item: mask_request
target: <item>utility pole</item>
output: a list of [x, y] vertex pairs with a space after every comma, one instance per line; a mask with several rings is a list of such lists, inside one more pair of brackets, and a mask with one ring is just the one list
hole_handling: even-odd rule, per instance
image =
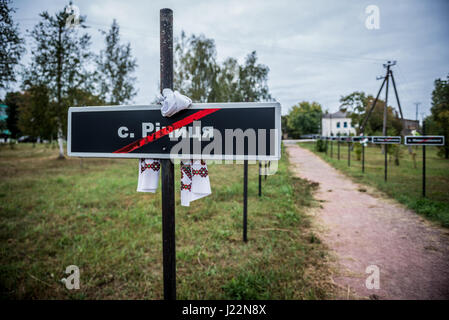
[[388, 91], [389, 81], [391, 77], [394, 90], [403, 127], [403, 131], [405, 128], [405, 124], [402, 110], [399, 98], [395, 81], [391, 67], [395, 65], [397, 61], [388, 61], [383, 65], [387, 70], [385, 77], [376, 77], [377, 80], [383, 79], [383, 81], [375, 99], [371, 107], [362, 122], [360, 129], [361, 134], [364, 135], [364, 131], [367, 123], [375, 107], [385, 83], [386, 85], [386, 99], [384, 108], [383, 127], [383, 135], [386, 136], [387, 127], [387, 121]]
[[390, 62], [386, 62], [388, 63], [383, 65], [387, 68], [386, 79], [386, 92], [384, 109], [383, 120], [383, 129], [382, 131], [384, 136], [388, 135], [387, 134], [387, 115], [388, 97], [389, 82], [390, 70], [390, 66], [391, 66]]
[[422, 103], [418, 102], [413, 103], [415, 104], [416, 108], [416, 121], [418, 121], [418, 115], [419, 105]]

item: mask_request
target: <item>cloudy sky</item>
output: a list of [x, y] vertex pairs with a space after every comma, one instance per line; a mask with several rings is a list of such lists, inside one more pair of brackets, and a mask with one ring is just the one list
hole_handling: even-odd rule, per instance
[[[320, 102], [325, 109], [332, 111], [338, 110], [340, 96], [359, 90], [375, 95], [381, 83], [376, 77], [384, 74], [383, 62], [387, 60], [398, 60], [393, 69], [406, 118], [415, 118], [415, 102], [421, 102], [420, 112], [429, 113], [433, 83], [436, 78], [445, 78], [449, 73], [449, 1], [430, 0], [367, 1], [361, 0], [344, 1], [316, 0], [312, 1], [282, 0], [188, 0], [159, 1], [155, 0], [116, 0], [79, 0], [72, 3], [79, 8], [81, 14], [86, 16], [93, 44], [92, 48], [96, 53], [104, 47], [104, 41], [97, 29], [108, 30], [113, 18], [117, 19], [121, 28], [122, 40], [130, 43], [139, 65], [136, 73], [138, 93], [133, 102], [137, 104], [146, 104], [152, 100], [157, 90], [159, 78], [159, 9], [166, 7], [173, 9], [175, 35], [179, 35], [182, 29], [188, 34], [202, 34], [215, 40], [219, 62], [229, 56], [236, 57], [242, 62], [247, 54], [253, 50], [257, 51], [260, 62], [269, 66], [269, 87], [273, 97], [281, 103], [285, 114], [293, 104], [303, 100]], [[23, 32], [38, 22], [38, 13], [46, 10], [53, 13], [65, 6], [69, 2], [53, 0], [15, 0], [14, 5], [17, 9], [15, 18]], [[380, 28], [370, 30], [364, 25], [368, 15], [365, 11], [368, 5], [377, 5], [380, 15]], [[24, 64], [30, 58], [24, 57]], [[394, 95], [389, 98], [393, 102]]]

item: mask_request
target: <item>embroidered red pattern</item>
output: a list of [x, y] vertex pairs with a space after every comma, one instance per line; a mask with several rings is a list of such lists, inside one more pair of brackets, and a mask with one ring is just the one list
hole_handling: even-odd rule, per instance
[[142, 161], [141, 162], [141, 172], [143, 172], [147, 169], [152, 169], [154, 171], [159, 171], [160, 169], [160, 163], [158, 162], [152, 162], [151, 164], [147, 164], [144, 160]]
[[190, 184], [185, 184], [181, 182], [181, 191], [183, 190], [187, 190], [191, 191], [191, 186], [192, 186], [191, 182]]
[[181, 180], [183, 177], [183, 173], [185, 173], [189, 179], [192, 179], [192, 175], [191, 168], [189, 165], [181, 165]]
[[202, 167], [202, 168], [198, 170], [192, 169], [193, 176], [194, 175], [199, 175], [204, 178], [207, 177], [208, 173], [208, 170], [204, 167]]

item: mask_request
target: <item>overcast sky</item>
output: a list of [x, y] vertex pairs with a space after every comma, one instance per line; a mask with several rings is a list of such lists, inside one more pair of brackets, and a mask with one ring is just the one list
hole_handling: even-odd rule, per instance
[[[122, 40], [130, 43], [139, 66], [136, 73], [138, 93], [133, 102], [137, 104], [148, 104], [158, 90], [159, 72], [159, 9], [166, 7], [173, 9], [175, 35], [179, 35], [182, 29], [188, 34], [202, 34], [215, 40], [219, 62], [231, 55], [243, 62], [246, 55], [253, 50], [257, 51], [259, 62], [268, 65], [270, 69], [268, 84], [273, 97], [282, 104], [284, 115], [293, 104], [303, 100], [319, 102], [326, 109], [334, 111], [338, 110], [340, 96], [359, 90], [375, 95], [381, 83], [376, 77], [384, 74], [383, 61], [390, 59], [399, 62], [393, 68], [404, 113], [407, 118], [415, 118], [415, 102], [421, 102], [420, 110], [429, 113], [434, 79], [445, 78], [449, 71], [449, 1], [441, 0], [362, 1], [358, 0], [346, 1], [316, 0], [299, 1], [223, 0], [185, 1], [127, 0], [109, 1], [79, 0], [73, 2], [86, 17], [93, 43], [92, 48], [95, 53], [104, 47], [104, 41], [97, 29], [108, 29], [114, 17], [121, 27]], [[37, 23], [39, 13], [46, 10], [53, 14], [69, 2], [53, 0], [15, 0], [14, 5], [17, 9], [15, 17], [23, 32]], [[368, 5], [377, 5], [380, 15], [380, 28], [372, 30], [366, 28], [365, 21], [369, 15], [364, 11]], [[389, 99], [396, 106], [391, 89]], [[24, 57], [24, 63], [30, 59]]]

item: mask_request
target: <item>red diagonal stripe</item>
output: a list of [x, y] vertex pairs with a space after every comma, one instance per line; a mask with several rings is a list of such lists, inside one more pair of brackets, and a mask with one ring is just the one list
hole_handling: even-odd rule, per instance
[[162, 137], [167, 135], [173, 131], [192, 123], [202, 118], [219, 110], [219, 107], [214, 109], [207, 109], [201, 110], [180, 120], [157, 131], [152, 134], [140, 139], [117, 150], [112, 153], [128, 153], [133, 151], [149, 143], [159, 139]]

